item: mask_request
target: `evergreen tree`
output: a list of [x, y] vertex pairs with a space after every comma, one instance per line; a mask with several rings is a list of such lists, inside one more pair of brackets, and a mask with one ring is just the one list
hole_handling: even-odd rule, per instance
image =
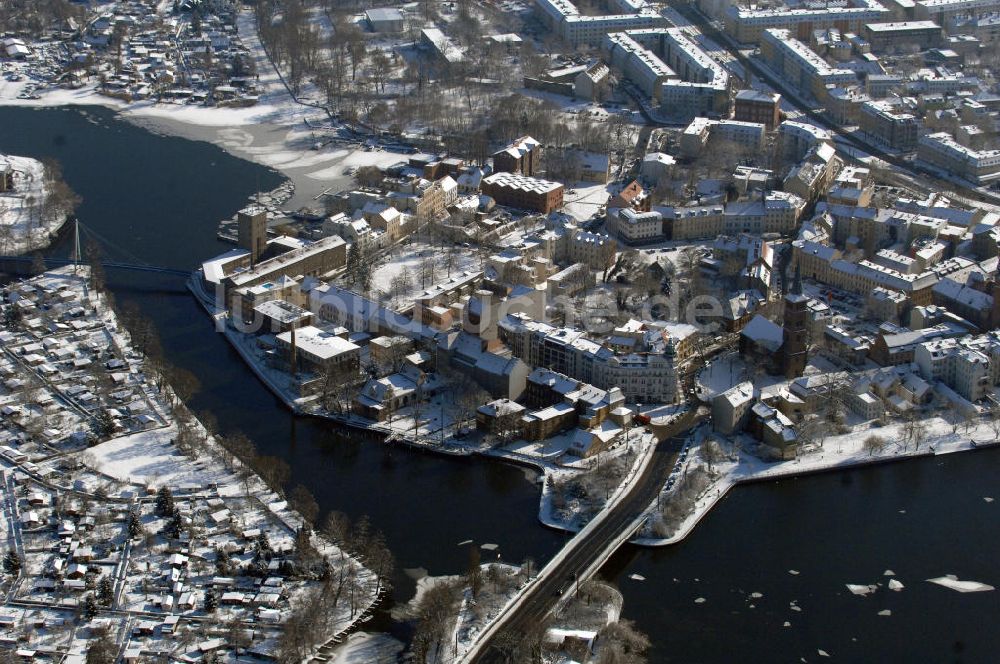
[[164, 486], [158, 491], [156, 502], [156, 513], [158, 516], [165, 517], [172, 516], [175, 510], [172, 494], [168, 486]]
[[179, 539], [183, 526], [183, 521], [179, 510], [175, 509], [165, 529], [165, 532], [168, 537], [172, 539]]
[[255, 558], [269, 560], [273, 552], [266, 533], [261, 533], [257, 538], [255, 542]]
[[128, 535], [130, 539], [134, 539], [140, 536], [142, 532], [142, 526], [138, 515], [135, 511], [131, 511], [129, 516], [128, 527]]
[[88, 644], [86, 659], [86, 664], [114, 664], [117, 654], [117, 649], [116, 645], [109, 635], [107, 628], [103, 628], [95, 634], [96, 638], [92, 638]]
[[114, 419], [108, 410], [101, 408], [98, 412], [91, 424], [92, 429], [95, 435], [100, 438], [108, 438], [114, 433], [116, 425]]
[[206, 613], [213, 613], [216, 609], [218, 605], [218, 601], [215, 592], [211, 587], [205, 592], [204, 609]]
[[9, 550], [4, 558], [3, 563], [4, 570], [7, 574], [16, 575], [20, 572], [22, 564], [20, 558], [14, 550]]
[[102, 576], [100, 582], [98, 583], [97, 596], [98, 602], [103, 606], [109, 607], [112, 605], [114, 597], [114, 589], [110, 576]]
[[91, 620], [98, 614], [98, 606], [93, 594], [94, 593], [88, 593], [84, 599], [84, 602], [82, 608], [82, 615], [84, 620], [89, 622]]
[[216, 571], [221, 576], [228, 576], [230, 572], [230, 566], [231, 562], [229, 553], [227, 550], [220, 548], [215, 548], [216, 560]]

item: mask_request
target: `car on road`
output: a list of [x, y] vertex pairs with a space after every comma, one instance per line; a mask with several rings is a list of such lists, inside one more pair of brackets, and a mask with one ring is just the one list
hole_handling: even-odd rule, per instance
[[564, 595], [567, 591], [571, 589], [576, 579], [576, 573], [567, 577], [560, 585], [555, 592], [555, 595], [560, 596]]

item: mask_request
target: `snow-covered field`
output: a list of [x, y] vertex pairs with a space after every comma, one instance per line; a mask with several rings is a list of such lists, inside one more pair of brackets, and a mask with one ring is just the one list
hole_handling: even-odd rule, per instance
[[9, 155], [0, 155], [0, 169], [8, 165], [13, 170], [13, 189], [0, 193], [0, 254], [20, 254], [47, 246], [51, 240], [51, 235], [57, 231], [65, 221], [65, 216], [60, 214], [46, 214], [43, 203], [47, 195], [43, 164], [36, 159]]
[[332, 664], [394, 664], [403, 650], [403, 644], [387, 634], [381, 633], [366, 633], [362, 632], [353, 634], [341, 645], [335, 651], [331, 660]]
[[239, 493], [239, 486], [232, 486], [234, 478], [217, 460], [205, 458], [194, 461], [179, 453], [172, 441], [177, 435], [176, 425], [160, 428], [113, 439], [89, 449], [86, 454], [92, 456], [101, 472], [129, 484], [140, 484], [156, 488], [160, 486], [203, 488], [218, 483], [221, 493]]
[[[601, 207], [607, 203], [609, 196], [606, 185], [586, 182], [580, 182], [575, 187], [567, 185], [564, 195], [564, 205], [563, 212], [580, 221], [585, 221], [595, 215]], [[569, 193], [571, 189], [574, 193]]]
[[[400, 302], [411, 301], [413, 296], [434, 285], [446, 281], [450, 276], [440, 249], [425, 242], [413, 241], [408, 244], [394, 247], [389, 254], [387, 261], [376, 268], [372, 274], [372, 290], [388, 294], [392, 291], [392, 283], [395, 278], [404, 275], [409, 279], [409, 289], [398, 298]], [[450, 272], [452, 278], [466, 271], [476, 271], [481, 269], [481, 259], [471, 250], [455, 253], [455, 262]], [[421, 276], [425, 277], [422, 284]]]

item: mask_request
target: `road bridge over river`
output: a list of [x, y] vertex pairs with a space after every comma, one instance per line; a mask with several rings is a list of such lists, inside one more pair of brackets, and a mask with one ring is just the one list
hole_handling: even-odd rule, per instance
[[572, 590], [567, 586], [581, 583], [595, 574], [614, 552], [642, 528], [647, 508], [655, 502], [677, 460], [688, 432], [700, 423], [704, 416], [694, 409], [685, 412], [667, 427], [638, 472], [615, 502], [598, 515], [582, 530], [547, 564], [509, 607], [479, 634], [462, 661], [469, 662], [496, 663], [509, 661], [502, 635], [510, 633], [523, 635], [541, 623]]

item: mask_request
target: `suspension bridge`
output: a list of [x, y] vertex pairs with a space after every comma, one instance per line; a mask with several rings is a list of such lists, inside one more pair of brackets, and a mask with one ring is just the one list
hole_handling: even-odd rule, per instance
[[[106, 269], [133, 271], [188, 278], [193, 270], [150, 264], [95, 231], [95, 230], [75, 219], [73, 248], [69, 257], [41, 256], [42, 261], [46, 267], [57, 267], [69, 265], [79, 265], [97, 262]], [[0, 265], [33, 265], [40, 257], [31, 255], [0, 255]], [[84, 240], [88, 240], [88, 247], [94, 247], [94, 251], [86, 252], [82, 249]], [[88, 258], [87, 253], [92, 253]]]

